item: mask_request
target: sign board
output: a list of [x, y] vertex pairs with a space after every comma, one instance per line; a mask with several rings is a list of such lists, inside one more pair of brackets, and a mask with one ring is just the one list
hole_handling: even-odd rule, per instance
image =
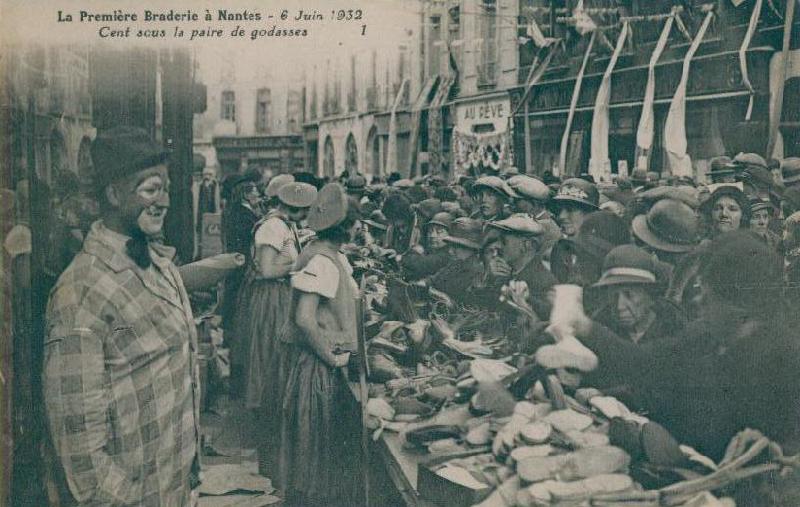
[[[455, 128], [465, 134], [485, 133], [496, 134], [505, 132], [508, 127], [508, 119], [511, 112], [510, 97], [503, 97], [464, 102], [456, 104], [456, 117]], [[491, 124], [493, 129], [488, 128]]]
[[202, 225], [200, 243], [200, 257], [205, 258], [223, 253], [221, 222], [221, 213], [204, 213], [202, 216]]

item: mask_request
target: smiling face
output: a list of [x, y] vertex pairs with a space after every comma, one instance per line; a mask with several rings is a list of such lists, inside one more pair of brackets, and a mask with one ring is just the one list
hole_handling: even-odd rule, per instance
[[133, 235], [138, 231], [147, 236], [156, 236], [162, 231], [165, 217], [170, 205], [169, 190], [169, 180], [166, 166], [162, 164], [138, 172], [114, 183], [107, 188], [107, 199], [114, 209], [114, 219], [126, 235]]
[[715, 203], [711, 211], [712, 223], [716, 230], [721, 233], [736, 230], [741, 226], [742, 210], [738, 203], [734, 198], [727, 196], [721, 196]]

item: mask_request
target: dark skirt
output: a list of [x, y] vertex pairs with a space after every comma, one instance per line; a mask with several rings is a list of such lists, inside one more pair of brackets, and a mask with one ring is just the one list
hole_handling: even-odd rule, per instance
[[330, 368], [307, 348], [285, 343], [281, 355], [286, 362], [294, 360], [287, 374], [283, 406], [279, 463], [278, 487], [283, 490], [289, 503], [308, 506], [325, 505], [358, 505], [358, 468], [360, 453], [360, 425], [358, 408], [354, 397], [350, 392], [343, 371]]

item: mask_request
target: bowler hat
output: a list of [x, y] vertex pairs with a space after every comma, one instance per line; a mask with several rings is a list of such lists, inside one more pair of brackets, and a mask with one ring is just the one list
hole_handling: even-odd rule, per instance
[[787, 157], [782, 161], [781, 167], [783, 183], [788, 186], [791, 186], [800, 183], [800, 157]]
[[634, 185], [643, 185], [648, 183], [648, 174], [646, 170], [637, 168], [633, 171], [631, 175], [630, 180]]
[[496, 221], [490, 221], [487, 225], [491, 227], [507, 233], [517, 234], [527, 236], [538, 236], [544, 233], [544, 227], [534, 219], [528, 215], [519, 213], [520, 214], [514, 214], [507, 218]]
[[577, 178], [570, 178], [563, 182], [559, 188], [557, 193], [553, 200], [555, 204], [576, 204], [592, 210], [597, 210], [599, 205], [599, 193], [595, 185], [583, 179]]
[[736, 173], [735, 167], [731, 158], [723, 155], [721, 156], [713, 157], [710, 161], [710, 175], [713, 181], [718, 177], [722, 177], [732, 175]]
[[507, 183], [518, 195], [522, 199], [527, 199], [537, 201], [545, 201], [549, 200], [550, 194], [549, 188], [540, 180], [534, 177], [526, 175], [516, 175], [508, 179]]
[[104, 188], [109, 184], [134, 173], [166, 162], [169, 152], [153, 139], [146, 130], [137, 127], [125, 126], [120, 126], [101, 131], [91, 145], [90, 150], [94, 172], [94, 182], [100, 188]]
[[657, 202], [663, 199], [672, 199], [686, 204], [694, 209], [698, 208], [700, 203], [697, 197], [697, 191], [693, 187], [683, 186], [679, 187], [671, 186], [659, 186], [644, 191], [638, 194], [638, 198], [646, 202], [653, 203]]
[[484, 176], [477, 179], [472, 186], [471, 191], [473, 193], [477, 192], [482, 189], [490, 189], [504, 197], [509, 198], [514, 198], [518, 196], [505, 180], [497, 176]]
[[253, 171], [249, 171], [245, 173], [238, 173], [227, 176], [222, 183], [224, 193], [227, 195], [235, 188], [240, 185], [246, 183], [255, 183], [260, 179], [259, 175]]
[[367, 182], [365, 177], [359, 174], [351, 176], [346, 180], [346, 185], [347, 191], [352, 192], [357, 192], [364, 191], [367, 185]]
[[603, 262], [603, 272], [599, 281], [593, 287], [599, 287], [626, 284], [655, 284], [657, 280], [657, 272], [652, 255], [640, 248], [629, 244], [617, 246], [608, 253]]
[[278, 196], [281, 188], [286, 185], [295, 181], [293, 174], [279, 174], [270, 179], [265, 192], [266, 196], [270, 198]]
[[348, 199], [345, 190], [339, 183], [328, 183], [317, 194], [316, 198], [310, 208], [307, 220], [309, 228], [315, 232], [319, 232], [335, 226], [342, 222], [347, 217]]
[[298, 208], [306, 208], [311, 206], [317, 195], [317, 189], [312, 185], [305, 183], [292, 182], [284, 185], [278, 190], [278, 199], [287, 206]]
[[444, 237], [445, 242], [477, 251], [481, 250], [483, 240], [482, 225], [481, 221], [465, 217], [461, 217], [454, 220], [449, 230], [448, 236]]
[[632, 222], [632, 233], [640, 240], [651, 247], [664, 252], [679, 253], [690, 252], [698, 243], [698, 227], [697, 218], [694, 210], [685, 203], [671, 199], [662, 199], [652, 206], [646, 215], [637, 215]]

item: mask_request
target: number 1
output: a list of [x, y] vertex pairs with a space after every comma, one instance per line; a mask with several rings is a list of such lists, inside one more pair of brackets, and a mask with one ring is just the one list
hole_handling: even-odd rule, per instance
[[361, 34], [363, 36], [365, 35], [366, 27], [366, 25], [362, 25]]

